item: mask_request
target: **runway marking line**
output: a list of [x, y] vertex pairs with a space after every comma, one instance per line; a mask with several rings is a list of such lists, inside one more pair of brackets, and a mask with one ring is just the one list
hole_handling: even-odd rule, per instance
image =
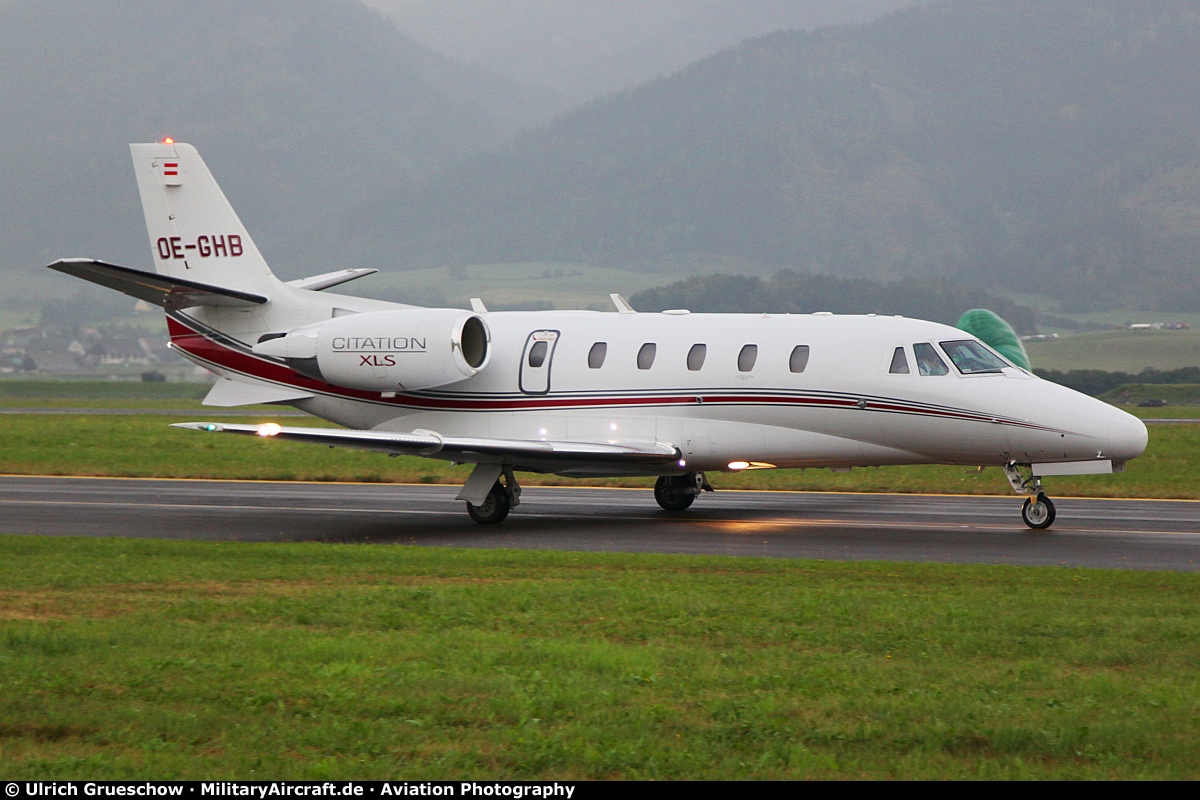
[[[286, 485], [405, 487], [431, 488], [435, 487], [458, 488], [459, 484], [396, 483], [361, 481], [309, 481], [295, 480], [145, 477], [37, 475], [0, 473], [0, 478], [55, 480], [157, 481], [166, 482], [217, 483], [273, 484]], [[896, 497], [969, 498], [1002, 499], [1021, 500], [1023, 495], [967, 494], [900, 492], [866, 492], [768, 489], [717, 489], [720, 494], [744, 493], [749, 494], [828, 495]], [[1183, 503], [1200, 504], [1200, 499], [1170, 498], [1055, 496], [1053, 500]], [[650, 492], [652, 487], [623, 487], [567, 485], [561, 486], [534, 485], [522, 488], [533, 489]]]

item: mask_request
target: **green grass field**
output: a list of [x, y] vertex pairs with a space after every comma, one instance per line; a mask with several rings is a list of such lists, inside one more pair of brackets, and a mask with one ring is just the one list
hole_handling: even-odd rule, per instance
[[[174, 429], [168, 426], [181, 418], [149, 415], [85, 416], [0, 415], [0, 473], [11, 474], [430, 483], [462, 484], [469, 473], [469, 467], [449, 467], [445, 462], [409, 457], [390, 459], [379, 454], [296, 443]], [[769, 470], [709, 475], [717, 489], [761, 489], [821, 491], [916, 492], [1011, 495], [1011, 490], [999, 468], [980, 473], [965, 467], [914, 466], [856, 469], [849, 473], [832, 473], [826, 470]], [[1047, 491], [1058, 496], [1200, 498], [1197, 461], [1200, 450], [1200, 425], [1151, 426], [1148, 453], [1129, 464], [1123, 475], [1046, 478]], [[528, 485], [652, 486], [653, 479], [595, 479], [586, 481], [522, 474], [522, 482]], [[274, 419], [269, 414], [221, 421], [260, 422]], [[319, 420], [304, 419], [303, 425], [327, 425]], [[1175, 408], [1148, 410], [1179, 413]], [[197, 422], [205, 417], [202, 410], [196, 413]]]
[[1056, 340], [1025, 343], [1034, 367], [1041, 369], [1069, 371], [1074, 370], [1097, 370], [1136, 373], [1148, 368], [1167, 370], [1200, 366], [1200, 330], [1160, 331], [1138, 331], [1114, 330], [1066, 336]]
[[0, 536], [0, 769], [7, 779], [228, 779], [997, 778], [1194, 779], [1200, 776], [1200, 575], [1087, 570], [290, 544], [266, 545]]

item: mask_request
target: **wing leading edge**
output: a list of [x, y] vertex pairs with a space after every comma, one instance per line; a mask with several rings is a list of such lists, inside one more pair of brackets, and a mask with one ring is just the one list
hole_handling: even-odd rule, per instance
[[443, 436], [435, 432], [418, 430], [408, 433], [280, 426], [276, 424], [252, 425], [194, 422], [171, 425], [175, 427], [208, 432], [222, 432], [369, 450], [391, 454], [413, 455], [466, 463], [493, 463], [510, 465], [514, 468], [538, 471], [593, 464], [600, 468], [617, 466], [632, 467], [670, 464], [682, 458], [679, 449], [670, 444], [661, 442], [608, 442], [517, 440]]

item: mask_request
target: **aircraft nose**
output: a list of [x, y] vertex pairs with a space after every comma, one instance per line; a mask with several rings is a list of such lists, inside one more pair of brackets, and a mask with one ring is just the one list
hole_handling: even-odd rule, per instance
[[1132, 415], [1114, 408], [1109, 422], [1108, 451], [1104, 454], [1114, 461], [1126, 461], [1137, 457], [1143, 453], [1149, 440], [1146, 426], [1141, 420]]

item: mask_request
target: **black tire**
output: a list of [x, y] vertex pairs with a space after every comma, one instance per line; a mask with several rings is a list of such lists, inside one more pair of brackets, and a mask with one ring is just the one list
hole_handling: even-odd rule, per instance
[[484, 502], [477, 507], [469, 502], [466, 503], [467, 511], [472, 520], [480, 524], [497, 524], [505, 520], [511, 509], [507, 489], [498, 481], [492, 488]]
[[694, 479], [689, 476], [664, 476], [658, 478], [655, 485], [654, 494], [656, 502], [666, 511], [683, 511], [690, 507], [696, 498], [692, 488]]
[[1034, 498], [1026, 498], [1022, 508], [1022, 518], [1025, 524], [1032, 529], [1039, 530], [1049, 528], [1055, 520], [1056, 512], [1054, 505], [1044, 493], [1040, 493]]

